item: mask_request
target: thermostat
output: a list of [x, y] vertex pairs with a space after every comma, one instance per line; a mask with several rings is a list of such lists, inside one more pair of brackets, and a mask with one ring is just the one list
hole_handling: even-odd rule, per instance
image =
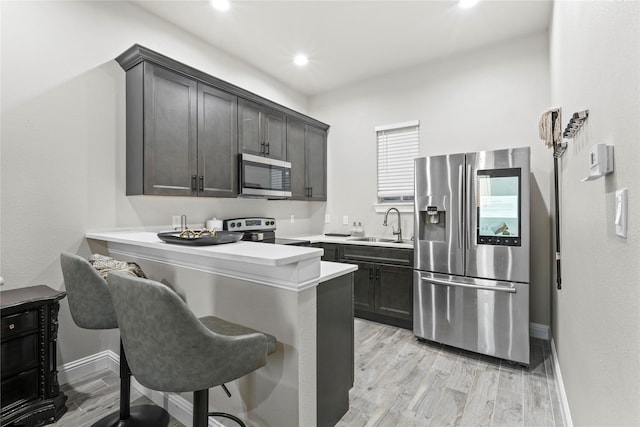
[[597, 179], [609, 173], [613, 172], [613, 145], [601, 144], [595, 144], [590, 150], [589, 157], [590, 175], [581, 181], [588, 181]]

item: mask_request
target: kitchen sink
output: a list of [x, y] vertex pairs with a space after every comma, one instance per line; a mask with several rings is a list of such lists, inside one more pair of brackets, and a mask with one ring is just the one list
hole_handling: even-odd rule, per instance
[[378, 243], [390, 243], [401, 242], [394, 239], [385, 238], [379, 237], [357, 237], [353, 238], [350, 238], [346, 240], [353, 241], [367, 242]]
[[407, 244], [413, 245], [413, 240], [400, 240], [388, 238], [378, 237], [354, 237], [346, 239], [349, 241], [359, 242], [382, 243]]

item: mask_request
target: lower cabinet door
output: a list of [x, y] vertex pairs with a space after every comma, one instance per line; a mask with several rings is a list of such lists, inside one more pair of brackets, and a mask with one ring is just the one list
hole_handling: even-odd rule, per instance
[[38, 369], [34, 368], [2, 381], [1, 386], [2, 390], [1, 397], [1, 407], [4, 409], [14, 404], [18, 404], [38, 398]]
[[375, 264], [375, 277], [377, 286], [375, 288], [375, 312], [400, 319], [413, 321], [413, 270], [410, 268], [380, 264]]
[[358, 269], [354, 275], [354, 306], [355, 310], [374, 312], [374, 274], [375, 266], [373, 263], [349, 261], [349, 263], [358, 265]]

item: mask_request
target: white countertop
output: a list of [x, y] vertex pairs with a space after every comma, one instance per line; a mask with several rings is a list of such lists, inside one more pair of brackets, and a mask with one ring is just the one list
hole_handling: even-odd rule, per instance
[[167, 243], [158, 238], [156, 231], [134, 230], [87, 232], [85, 238], [107, 242], [110, 251], [122, 257], [132, 257], [200, 270], [242, 279], [265, 285], [296, 291], [301, 291], [318, 284], [357, 270], [357, 265], [321, 261], [323, 249], [289, 245], [277, 245], [266, 243], [238, 241], [234, 243], [205, 246], [190, 246]]
[[322, 254], [322, 249], [305, 247], [241, 241], [234, 243], [205, 246], [190, 246], [167, 243], [158, 238], [156, 232], [146, 231], [113, 231], [111, 232], [86, 232], [86, 238], [103, 241], [124, 244], [176, 253], [189, 254], [245, 263], [275, 266], [290, 264], [314, 258], [320, 258]]
[[358, 266], [353, 264], [330, 262], [326, 261], [321, 261], [321, 270], [319, 282], [321, 283], [346, 274], [356, 271], [358, 268]]

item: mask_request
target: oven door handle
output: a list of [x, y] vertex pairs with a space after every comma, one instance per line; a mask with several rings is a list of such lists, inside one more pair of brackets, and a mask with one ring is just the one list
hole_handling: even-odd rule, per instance
[[421, 278], [422, 281], [440, 285], [456, 287], [468, 288], [480, 290], [499, 291], [497, 292], [517, 293], [517, 288], [510, 286], [495, 286], [479, 285], [463, 283], [437, 279], [431, 278], [425, 278]]

